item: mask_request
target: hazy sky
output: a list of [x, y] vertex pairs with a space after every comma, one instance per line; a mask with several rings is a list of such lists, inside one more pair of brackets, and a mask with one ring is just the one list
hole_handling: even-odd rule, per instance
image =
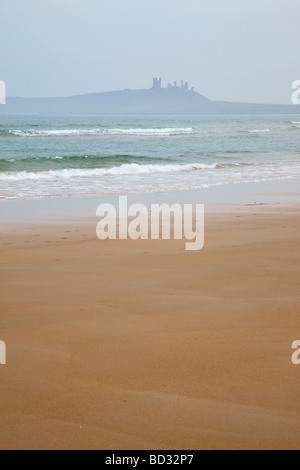
[[171, 81], [184, 79], [208, 98], [238, 101], [273, 103], [290, 103], [291, 83], [300, 78], [299, 48], [300, 44], [300, 0], [29, 0], [0, 0], [0, 80], [6, 80], [8, 96], [61, 96], [122, 89], [151, 88], [153, 76], [162, 76], [164, 85]]

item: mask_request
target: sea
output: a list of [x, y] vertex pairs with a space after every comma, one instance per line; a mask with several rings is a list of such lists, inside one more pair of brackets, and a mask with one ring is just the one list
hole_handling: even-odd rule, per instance
[[0, 115], [0, 199], [67, 197], [73, 196], [161, 192], [185, 190], [232, 184], [295, 178], [300, 177], [300, 117], [284, 115], [219, 116], [207, 115], [200, 116], [96, 115], [28, 115], [16, 116]]

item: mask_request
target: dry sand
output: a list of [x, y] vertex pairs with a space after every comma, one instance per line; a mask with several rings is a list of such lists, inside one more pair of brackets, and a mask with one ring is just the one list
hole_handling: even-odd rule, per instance
[[0, 235], [0, 337], [7, 345], [7, 366], [0, 366], [0, 449], [7, 449], [250, 449], [300, 449], [300, 368], [291, 363], [291, 343], [300, 338], [300, 254], [299, 249], [300, 209], [252, 207], [239, 212], [207, 215], [205, 250], [198, 252], [185, 252], [182, 241], [97, 241], [95, 234], [95, 223], [48, 227], [20, 226]]

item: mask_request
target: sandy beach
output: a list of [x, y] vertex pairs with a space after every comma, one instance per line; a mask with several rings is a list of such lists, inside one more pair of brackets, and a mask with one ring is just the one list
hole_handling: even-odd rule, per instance
[[7, 365], [0, 367], [1, 412], [0, 417], [0, 449], [103, 449], [107, 450], [148, 449], [300, 449], [299, 368], [291, 363], [291, 344], [300, 337], [299, 295], [300, 272], [299, 267], [299, 204], [275, 206], [255, 205], [206, 214], [206, 241], [204, 251], [186, 253], [182, 241], [100, 241], [96, 238], [95, 221], [80, 220], [49, 225], [37, 224], [2, 225], [0, 244], [1, 256], [0, 337], [7, 345]]

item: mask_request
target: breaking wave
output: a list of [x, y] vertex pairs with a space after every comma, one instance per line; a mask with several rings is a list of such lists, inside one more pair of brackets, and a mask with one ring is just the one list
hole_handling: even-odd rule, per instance
[[187, 172], [205, 170], [212, 170], [231, 167], [237, 167], [252, 166], [256, 164], [242, 163], [220, 164], [201, 164], [197, 163], [193, 164], [177, 165], [142, 165], [131, 163], [133, 164], [124, 164], [120, 166], [108, 168], [80, 169], [49, 170], [33, 171], [6, 172], [0, 173], [0, 181], [12, 181], [35, 180], [48, 180], [77, 178], [98, 177], [107, 176], [130, 175], [164, 173], [183, 172]]
[[259, 130], [253, 129], [255, 130], [249, 130], [248, 132], [251, 134], [263, 134], [268, 133], [271, 131], [268, 129]]
[[0, 136], [29, 137], [63, 137], [86, 136], [107, 136], [105, 135], [114, 136], [154, 136], [162, 137], [186, 135], [190, 135], [194, 133], [193, 128], [153, 128], [145, 129], [139, 128], [125, 129], [117, 128], [107, 129], [103, 128], [87, 129], [73, 129], [51, 130], [36, 130], [32, 129], [24, 130], [0, 130]]

